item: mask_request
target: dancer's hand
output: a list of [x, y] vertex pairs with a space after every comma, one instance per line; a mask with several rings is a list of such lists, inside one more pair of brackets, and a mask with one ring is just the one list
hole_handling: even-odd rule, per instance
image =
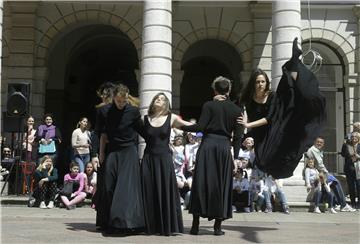
[[247, 128], [249, 127], [247, 117], [246, 115], [242, 113], [241, 116], [240, 115], [237, 119], [237, 123], [241, 124], [242, 125], [246, 128]]
[[93, 165], [95, 171], [97, 171], [98, 167], [100, 167], [99, 160], [100, 159], [96, 156], [97, 157], [92, 157], [91, 161]]
[[105, 158], [104, 153], [101, 153], [100, 151], [99, 156], [99, 166], [100, 168], [101, 164], [103, 164]]
[[213, 97], [213, 100], [216, 101], [223, 101], [227, 99], [227, 96], [225, 95], [217, 95]]

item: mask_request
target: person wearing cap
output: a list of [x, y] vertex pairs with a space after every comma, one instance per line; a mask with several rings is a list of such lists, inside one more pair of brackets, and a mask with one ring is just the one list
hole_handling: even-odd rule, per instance
[[[204, 134], [201, 145], [198, 150], [196, 157], [189, 211], [193, 216], [193, 220], [190, 234], [197, 235], [199, 231], [199, 220], [200, 216], [211, 220], [215, 219], [214, 230], [214, 235], [225, 235], [221, 228], [222, 221], [232, 217], [232, 193], [233, 171], [235, 170], [233, 158], [231, 151], [231, 141], [234, 130], [241, 132], [244, 130], [236, 130], [243, 127], [235, 121], [244, 112], [236, 105], [228, 99], [229, 94], [231, 90], [231, 83], [229, 79], [221, 76], [214, 79], [212, 85], [215, 95], [225, 95], [227, 99], [223, 100], [215, 100], [206, 102], [203, 106], [199, 120], [197, 124], [190, 126], [181, 126], [182, 130], [194, 132], [201, 132]], [[235, 151], [235, 156], [239, 153]]]

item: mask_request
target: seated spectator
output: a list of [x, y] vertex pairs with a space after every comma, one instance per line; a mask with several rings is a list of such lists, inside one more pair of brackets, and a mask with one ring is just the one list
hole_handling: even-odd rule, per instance
[[282, 210], [285, 214], [290, 214], [289, 207], [285, 194], [283, 190], [283, 180], [281, 179], [274, 179], [270, 176], [266, 178], [272, 183], [268, 182], [271, 184], [270, 190], [270, 194], [272, 198], [273, 196], [274, 202], [279, 202], [281, 206]]
[[322, 172], [326, 173], [328, 179], [327, 180], [332, 191], [335, 197], [336, 203], [340, 206], [339, 210], [343, 212], [353, 212], [357, 210], [351, 207], [346, 203], [346, 199], [342, 188], [340, 183], [333, 175], [329, 174], [328, 175], [328, 171], [325, 166], [323, 159], [323, 150], [325, 143], [324, 139], [321, 137], [317, 137], [315, 141], [313, 146], [309, 148], [306, 154], [307, 158], [313, 158], [314, 160], [314, 165], [316, 169], [320, 172]]
[[[93, 197], [96, 191], [97, 179], [97, 172], [95, 172], [93, 164], [90, 162], [89, 161], [86, 165], [85, 172], [86, 178], [85, 183], [86, 181], [85, 188], [85, 192], [87, 193], [87, 197], [91, 199], [93, 199]], [[95, 209], [95, 205], [92, 203], [91, 207]]]
[[263, 177], [264, 177], [264, 173], [255, 167], [252, 172], [249, 189], [250, 194], [251, 210], [252, 211], [262, 212], [263, 205], [265, 201], [265, 197], [266, 193], [264, 193], [265, 187]]
[[5, 145], [4, 144], [2, 151], [2, 160], [6, 160], [13, 159], [12, 151], [10, 147], [11, 146]]
[[64, 189], [66, 184], [71, 185], [72, 190], [71, 192], [73, 193], [65, 192], [67, 193], [62, 192], [61, 195], [61, 199], [64, 204], [68, 210], [72, 210], [76, 208], [76, 204], [77, 204], [83, 201], [86, 197], [86, 193], [84, 192], [85, 182], [85, 176], [83, 173], [79, 173], [79, 164], [73, 161], [70, 165], [70, 173], [66, 174], [64, 177]]
[[240, 148], [239, 153], [240, 154], [236, 157], [239, 158], [246, 158], [249, 160], [248, 165], [249, 163], [249, 168], [252, 168], [255, 159], [254, 144], [254, 139], [251, 137], [246, 137], [242, 144], [242, 148]]
[[196, 154], [199, 147], [199, 143], [197, 142], [196, 141], [196, 133], [187, 133], [186, 136], [187, 141], [185, 145], [184, 153], [185, 155], [186, 169], [185, 174], [186, 176], [191, 175], [191, 173], [194, 168], [196, 159]]
[[249, 182], [247, 174], [242, 168], [238, 168], [238, 169], [234, 176], [233, 181], [233, 197], [232, 204], [235, 208], [237, 212], [243, 211], [249, 213], [250, 211], [250, 203], [249, 186]]
[[[33, 206], [35, 202], [40, 202], [39, 208], [44, 209], [48, 208], [50, 209], [54, 207], [54, 203], [57, 190], [57, 186], [56, 182], [58, 178], [58, 174], [57, 169], [54, 167], [51, 156], [45, 155], [40, 159], [40, 163], [36, 170], [34, 174], [35, 184], [33, 195], [35, 201], [31, 201], [29, 206]], [[46, 201], [48, 201], [48, 205], [46, 205]]]
[[319, 208], [319, 204], [325, 199], [327, 200], [329, 211], [331, 213], [337, 213], [334, 208], [333, 201], [334, 197], [329, 185], [326, 181], [326, 173], [320, 171], [319, 175], [319, 179], [317, 184], [316, 185], [314, 196], [314, 204], [315, 208], [314, 209], [314, 213], [316, 213], [320, 214], [321, 212]]
[[183, 141], [183, 137], [180, 135], [176, 135], [173, 142], [171, 146], [173, 153], [173, 160], [175, 173], [177, 181], [177, 184], [181, 198], [184, 208], [187, 208], [187, 204], [190, 196], [190, 191], [192, 182], [191, 178], [187, 179], [184, 174], [185, 166], [185, 159]]
[[314, 166], [314, 159], [312, 158], [307, 158], [306, 156], [305, 161], [305, 173], [304, 171], [305, 177], [305, 182], [307, 189], [308, 194], [307, 197], [306, 201], [308, 202], [312, 202], [314, 198], [314, 194], [316, 186], [314, 186], [318, 184], [319, 173], [318, 171]]

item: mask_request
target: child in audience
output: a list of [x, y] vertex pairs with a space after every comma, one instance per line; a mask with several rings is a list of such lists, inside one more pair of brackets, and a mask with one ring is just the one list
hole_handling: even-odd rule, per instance
[[186, 207], [187, 209], [187, 201], [185, 201], [185, 200], [190, 193], [187, 193], [190, 191], [191, 187], [191, 182], [192, 184], [191, 177], [189, 180], [185, 177], [184, 173], [185, 169], [185, 158], [183, 142], [183, 137], [180, 135], [176, 135], [174, 139], [173, 143], [171, 147], [173, 151], [173, 160], [176, 178], [177, 180], [177, 184], [181, 198], [182, 203], [185, 209]]
[[319, 178], [318, 182], [315, 187], [314, 200], [314, 206], [315, 204], [314, 213], [320, 214], [321, 212], [319, 208], [319, 204], [325, 199], [326, 199], [328, 204], [329, 210], [329, 212], [334, 214], [337, 213], [334, 208], [333, 206], [333, 202], [334, 196], [327, 181], [327, 175], [324, 171], [319, 173]]
[[250, 183], [250, 188], [249, 186], [250, 193], [251, 211], [255, 211], [255, 204], [257, 212], [262, 212], [262, 207], [265, 201], [265, 187], [263, 177], [264, 177], [264, 173], [255, 167], [252, 172]]
[[83, 173], [79, 173], [80, 167], [79, 169], [79, 164], [76, 162], [72, 162], [70, 165], [70, 173], [66, 174], [64, 177], [64, 185], [68, 182], [72, 182], [73, 186], [73, 194], [72, 192], [70, 196], [61, 195], [61, 199], [64, 204], [68, 210], [72, 210], [76, 208], [76, 204], [80, 203], [81, 202], [86, 198], [86, 194], [84, 191], [85, 183], [85, 177], [86, 177]]
[[[97, 179], [97, 172], [95, 172], [93, 164], [90, 162], [89, 161], [86, 165], [85, 172], [86, 178], [85, 183], [86, 181], [85, 187], [85, 191], [87, 195], [87, 197], [92, 199], [96, 191]], [[95, 208], [95, 206], [93, 203], [90, 207]]]
[[247, 137], [243, 142], [242, 144], [242, 148], [240, 148], [239, 153], [240, 154], [236, 157], [239, 158], [247, 158], [248, 160], [248, 167], [251, 168], [253, 167], [254, 159], [255, 161], [254, 143], [254, 139], [252, 137]]
[[[45, 155], [40, 159], [40, 163], [36, 170], [34, 174], [35, 182], [35, 187], [33, 195], [34, 199], [35, 197], [35, 202], [40, 202], [39, 208], [43, 209], [50, 208], [48, 209], [54, 208], [54, 202], [56, 194], [57, 186], [56, 182], [58, 178], [58, 174], [57, 169], [53, 166], [53, 162], [51, 156]], [[48, 199], [48, 205], [44, 202]]]
[[275, 179], [270, 175], [265, 178], [265, 187], [268, 190], [269, 202], [267, 202], [267, 209], [268, 209], [270, 213], [272, 209], [271, 206], [271, 200], [273, 196], [273, 199], [281, 204], [282, 210], [285, 214], [290, 214], [289, 209], [289, 208], [285, 194], [283, 190], [283, 180], [281, 179]]
[[247, 174], [248, 173], [241, 168], [238, 168], [238, 169], [233, 179], [233, 201], [232, 205], [235, 207], [237, 212], [239, 212], [243, 210], [244, 212], [249, 213], [250, 211], [250, 205], [249, 186], [249, 182]]
[[315, 185], [319, 184], [318, 183], [319, 172], [318, 171], [315, 167], [315, 160], [312, 158], [305, 157], [305, 172], [304, 170], [305, 186], [306, 184], [308, 194], [307, 197], [306, 201], [309, 202], [313, 202], [314, 198]]

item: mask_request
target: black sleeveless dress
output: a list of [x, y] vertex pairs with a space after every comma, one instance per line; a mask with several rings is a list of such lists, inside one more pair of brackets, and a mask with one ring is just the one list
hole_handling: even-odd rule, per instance
[[152, 234], [169, 235], [173, 233], [183, 233], [183, 223], [180, 202], [179, 192], [177, 186], [176, 178], [173, 164], [172, 153], [169, 147], [169, 141], [171, 129], [170, 120], [171, 122], [171, 115], [169, 114], [164, 124], [159, 127], [155, 127], [151, 126], [146, 115], [144, 119], [144, 129], [146, 146], [141, 166], [143, 199], [144, 203], [144, 209], [146, 229], [147, 233]]

